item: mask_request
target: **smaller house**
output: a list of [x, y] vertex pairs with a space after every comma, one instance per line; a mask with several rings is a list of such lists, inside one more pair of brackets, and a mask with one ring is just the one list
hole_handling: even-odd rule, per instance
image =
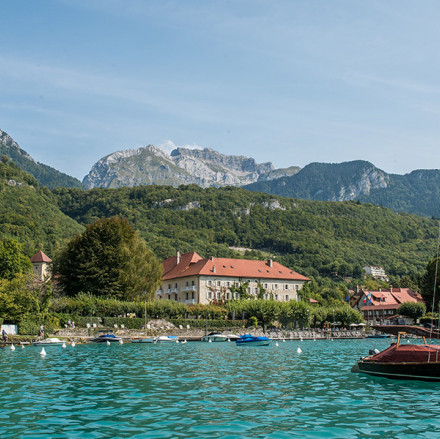
[[383, 280], [384, 281], [388, 282], [389, 279], [383, 267], [377, 266], [366, 266], [362, 268], [366, 273], [366, 274], [371, 276], [375, 279]]
[[401, 304], [405, 302], [423, 302], [422, 296], [418, 293], [408, 288], [396, 288], [390, 287], [390, 289], [374, 291], [361, 290], [350, 299], [350, 303], [351, 307], [361, 311], [365, 320], [373, 324], [390, 324], [392, 320], [396, 319], [397, 311]]
[[34, 255], [29, 259], [32, 264], [33, 272], [37, 276], [39, 280], [44, 281], [50, 279], [51, 275], [52, 260], [46, 255], [41, 251], [40, 251]]

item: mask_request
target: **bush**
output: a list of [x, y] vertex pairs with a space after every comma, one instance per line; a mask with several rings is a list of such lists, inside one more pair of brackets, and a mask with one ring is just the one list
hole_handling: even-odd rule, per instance
[[181, 324], [185, 329], [188, 324], [192, 328], [198, 328], [203, 329], [207, 327], [210, 330], [215, 329], [236, 328], [240, 328], [246, 324], [241, 320], [215, 320], [193, 319], [169, 319], [169, 322], [173, 323], [177, 328]]
[[[31, 317], [27, 316], [23, 318], [18, 322], [18, 335], [31, 335], [35, 336], [39, 335], [40, 322], [39, 322]], [[44, 330], [45, 334], [53, 333], [55, 328], [51, 322], [48, 322], [48, 324], [44, 324]]]
[[139, 330], [143, 327], [145, 320], [142, 318], [120, 318], [111, 317], [107, 317], [103, 318], [103, 326], [113, 328], [115, 324], [119, 327], [124, 324], [124, 328], [129, 329], [135, 329]]

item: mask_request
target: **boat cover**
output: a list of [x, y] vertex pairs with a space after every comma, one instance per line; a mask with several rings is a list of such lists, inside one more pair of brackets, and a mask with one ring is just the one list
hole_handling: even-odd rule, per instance
[[388, 362], [392, 363], [396, 362], [400, 363], [401, 362], [429, 362], [427, 361], [433, 362], [440, 361], [440, 345], [405, 345], [401, 344], [397, 347], [397, 343], [393, 343], [390, 347], [382, 351], [368, 359], [369, 361], [378, 362]]

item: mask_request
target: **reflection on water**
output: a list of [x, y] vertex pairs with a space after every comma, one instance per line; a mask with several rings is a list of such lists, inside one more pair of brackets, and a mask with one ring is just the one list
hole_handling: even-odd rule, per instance
[[[438, 409], [440, 401], [440, 384], [394, 381], [354, 374], [349, 371], [357, 359], [373, 348], [383, 349], [389, 345], [388, 340], [321, 340], [280, 343], [278, 347], [236, 347], [234, 343], [201, 343], [144, 345], [81, 345], [74, 348], [49, 347], [45, 358], [40, 357], [38, 347], [29, 347], [12, 352], [6, 349], [0, 351], [1, 382], [0, 438], [223, 438], [368, 438], [433, 438], [439, 435]], [[296, 353], [299, 344], [303, 353]]]

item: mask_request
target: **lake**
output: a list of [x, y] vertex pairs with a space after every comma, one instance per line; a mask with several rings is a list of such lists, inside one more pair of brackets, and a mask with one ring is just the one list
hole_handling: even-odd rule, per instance
[[[38, 347], [17, 348], [15, 352], [5, 349], [0, 350], [1, 383], [0, 438], [226, 438], [230, 439], [247, 438], [438, 438], [440, 434], [440, 384], [412, 381], [396, 381], [350, 373], [351, 367], [360, 356], [366, 355], [371, 348], [382, 349], [389, 346], [390, 340], [366, 339], [362, 340], [346, 340], [290, 341], [267, 347], [236, 347], [234, 343], [139, 344], [85, 345], [46, 348], [47, 356], [41, 359]], [[303, 352], [296, 353], [299, 345]]]

